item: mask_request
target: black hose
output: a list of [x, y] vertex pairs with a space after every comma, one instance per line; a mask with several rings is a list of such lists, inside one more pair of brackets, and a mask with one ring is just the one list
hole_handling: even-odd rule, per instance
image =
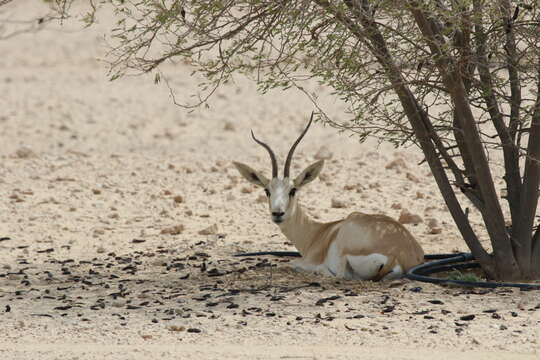
[[[284, 257], [301, 257], [300, 253], [296, 251], [260, 251], [262, 252], [257, 252], [239, 253], [234, 255], [235, 257], [266, 256], [271, 255], [269, 256]], [[425, 255], [424, 259], [429, 260], [444, 259], [452, 257], [463, 253], [452, 253], [448, 254], [435, 254]]]
[[[440, 272], [465, 269], [476, 268], [480, 267], [479, 263], [474, 261], [475, 259], [471, 253], [452, 253], [450, 254], [428, 254], [424, 256], [425, 260], [432, 260], [416, 266], [410, 269], [404, 276], [409, 279], [423, 282], [446, 285], [451, 284], [466, 287], [494, 288], [503, 287], [510, 287], [519, 288], [525, 290], [540, 290], [540, 284], [515, 283], [499, 282], [480, 282], [431, 277], [428, 275]], [[269, 255], [279, 257], [301, 257], [300, 253], [295, 251], [263, 251], [259, 252], [239, 253], [233, 256], [238, 257], [265, 256]]]
[[233, 255], [236, 257], [245, 257], [260, 256], [264, 256], [269, 255], [279, 257], [301, 257], [300, 253], [296, 251], [263, 251], [259, 252], [240, 253]]
[[410, 269], [405, 275], [408, 279], [424, 282], [438, 284], [450, 284], [468, 287], [493, 288], [506, 287], [520, 288], [526, 290], [540, 290], [540, 284], [515, 283], [499, 282], [481, 282], [458, 280], [426, 276], [435, 273], [455, 269], [455, 270], [480, 267], [480, 264], [474, 261], [473, 255], [469, 253], [463, 253], [455, 256], [439, 260], [427, 262], [416, 266]]

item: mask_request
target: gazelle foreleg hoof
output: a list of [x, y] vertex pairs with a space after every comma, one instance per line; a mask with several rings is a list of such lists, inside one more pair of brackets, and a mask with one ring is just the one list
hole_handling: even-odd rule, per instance
[[292, 261], [291, 266], [295, 271], [309, 273], [316, 273], [332, 277], [336, 275], [332, 273], [328, 270], [328, 268], [323, 264], [316, 265], [306, 262], [305, 260], [301, 259], [301, 260]]

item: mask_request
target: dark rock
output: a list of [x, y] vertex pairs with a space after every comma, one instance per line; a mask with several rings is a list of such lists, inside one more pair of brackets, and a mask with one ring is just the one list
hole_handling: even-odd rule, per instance
[[325, 303], [331, 301], [336, 300], [341, 298], [342, 297], [337, 295], [329, 297], [325, 298], [318, 299], [315, 305], [320, 306], [321, 306]]

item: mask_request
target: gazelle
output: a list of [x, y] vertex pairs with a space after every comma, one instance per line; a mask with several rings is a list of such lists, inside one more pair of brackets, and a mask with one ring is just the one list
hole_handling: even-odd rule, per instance
[[354, 212], [343, 219], [327, 223], [321, 223], [309, 218], [303, 211], [298, 202], [299, 190], [305, 185], [316, 179], [324, 165], [324, 160], [320, 160], [310, 165], [292, 181], [290, 177], [290, 166], [295, 149], [310, 127], [314, 116], [312, 112], [309, 123], [291, 147], [285, 162], [283, 178], [279, 178], [275, 154], [269, 146], [256, 138], [252, 131], [252, 139], [268, 151], [272, 165], [272, 178], [268, 179], [259, 172], [244, 164], [237, 162], [233, 162], [240, 174], [250, 182], [263, 188], [268, 198], [272, 221], [278, 225], [283, 233], [299, 251], [301, 259], [294, 264], [296, 269], [348, 279], [375, 280], [384, 280], [397, 278], [410, 268], [423, 262], [424, 253], [420, 245], [403, 225], [385, 215], [374, 215]]

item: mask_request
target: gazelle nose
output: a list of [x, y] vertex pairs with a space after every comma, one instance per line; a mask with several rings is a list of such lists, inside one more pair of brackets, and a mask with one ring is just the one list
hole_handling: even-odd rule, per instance
[[272, 212], [272, 216], [278, 218], [282, 217], [285, 213], [283, 212]]

